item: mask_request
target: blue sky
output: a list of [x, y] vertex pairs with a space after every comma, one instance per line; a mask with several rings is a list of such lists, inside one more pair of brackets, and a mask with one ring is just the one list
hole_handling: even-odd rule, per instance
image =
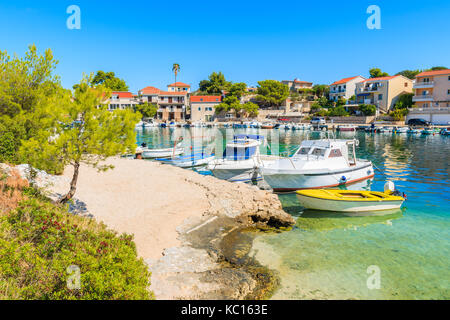
[[[163, 88], [174, 80], [171, 68], [174, 62], [180, 63], [181, 69], [178, 80], [191, 84], [194, 88], [213, 71], [222, 71], [228, 80], [256, 85], [258, 81], [268, 79], [284, 80], [296, 78], [317, 83], [330, 83], [341, 78], [357, 75], [367, 76], [369, 67], [378, 67], [391, 74], [406, 69], [417, 69], [440, 65], [450, 66], [450, 0], [334, 1], [267, 1], [263, 0], [199, 1], [102, 1], [66, 0], [48, 1], [0, 1], [0, 49], [23, 55], [29, 44], [35, 43], [41, 51], [50, 47], [59, 61], [57, 71], [65, 87], [70, 87], [81, 79], [82, 74], [99, 70], [113, 71], [127, 82], [132, 92], [149, 85]], [[381, 30], [370, 30], [366, 27], [367, 7], [374, 4], [381, 8]], [[81, 30], [68, 30], [66, 8], [73, 3], [81, 8]]]

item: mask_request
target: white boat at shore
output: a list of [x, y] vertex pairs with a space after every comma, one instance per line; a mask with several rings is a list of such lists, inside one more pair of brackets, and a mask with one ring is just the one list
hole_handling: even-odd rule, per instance
[[259, 148], [264, 140], [264, 136], [254, 135], [235, 135], [233, 140], [227, 143], [223, 154], [223, 158], [215, 159], [207, 164], [207, 169], [211, 171], [214, 176], [220, 179], [227, 180], [234, 182], [248, 182], [253, 180], [256, 178], [261, 179], [260, 175], [254, 170], [261, 167], [266, 162], [271, 160], [262, 160], [260, 156]]
[[136, 154], [141, 154], [142, 158], [162, 158], [171, 157], [182, 154], [184, 151], [184, 149], [180, 147], [175, 146], [171, 148], [148, 148], [144, 142], [142, 145], [137, 147], [136, 150]]
[[191, 154], [179, 156], [171, 158], [156, 158], [155, 160], [159, 161], [163, 163], [169, 164], [183, 168], [202, 166], [207, 164], [215, 159], [215, 154], [207, 154], [202, 152], [202, 153]]
[[260, 169], [264, 179], [274, 191], [278, 191], [283, 192], [303, 189], [324, 188], [349, 184], [368, 179], [374, 176], [374, 170], [370, 161], [356, 158], [355, 147], [357, 140], [342, 140], [322, 139], [320, 140], [306, 140], [302, 142], [299, 148], [293, 156], [288, 158], [282, 158], [271, 163], [265, 163]]

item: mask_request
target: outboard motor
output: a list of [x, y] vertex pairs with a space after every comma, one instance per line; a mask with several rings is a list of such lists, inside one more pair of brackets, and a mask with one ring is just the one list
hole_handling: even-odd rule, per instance
[[395, 184], [391, 181], [387, 181], [384, 185], [384, 193], [388, 194], [392, 194], [396, 191], [395, 186]]

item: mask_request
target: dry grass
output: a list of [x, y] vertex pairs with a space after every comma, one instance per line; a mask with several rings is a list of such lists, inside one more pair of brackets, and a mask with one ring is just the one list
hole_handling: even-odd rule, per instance
[[23, 189], [29, 186], [29, 184], [27, 180], [21, 178], [19, 173], [14, 169], [8, 176], [0, 171], [0, 213], [2, 214], [7, 213], [12, 210], [16, 208], [19, 202], [24, 199], [22, 192]]

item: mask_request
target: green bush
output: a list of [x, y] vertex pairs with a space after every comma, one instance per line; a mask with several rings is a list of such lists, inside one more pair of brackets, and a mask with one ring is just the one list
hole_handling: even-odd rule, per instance
[[337, 106], [330, 109], [328, 113], [329, 116], [348, 116], [349, 114], [345, 109], [343, 106]]
[[[150, 274], [143, 260], [137, 257], [136, 248], [131, 236], [125, 234], [119, 235], [92, 219], [75, 216], [66, 212], [65, 208], [56, 206], [38, 196], [30, 189], [27, 200], [22, 201], [16, 209], [0, 216], [0, 299], [148, 299], [154, 297], [148, 289]], [[67, 282], [70, 276], [67, 269], [71, 265], [79, 266], [81, 289], [68, 289]]]
[[361, 104], [363, 105], [359, 105], [358, 109], [366, 116], [372, 116], [376, 114], [376, 107], [375, 105], [365, 104]]

